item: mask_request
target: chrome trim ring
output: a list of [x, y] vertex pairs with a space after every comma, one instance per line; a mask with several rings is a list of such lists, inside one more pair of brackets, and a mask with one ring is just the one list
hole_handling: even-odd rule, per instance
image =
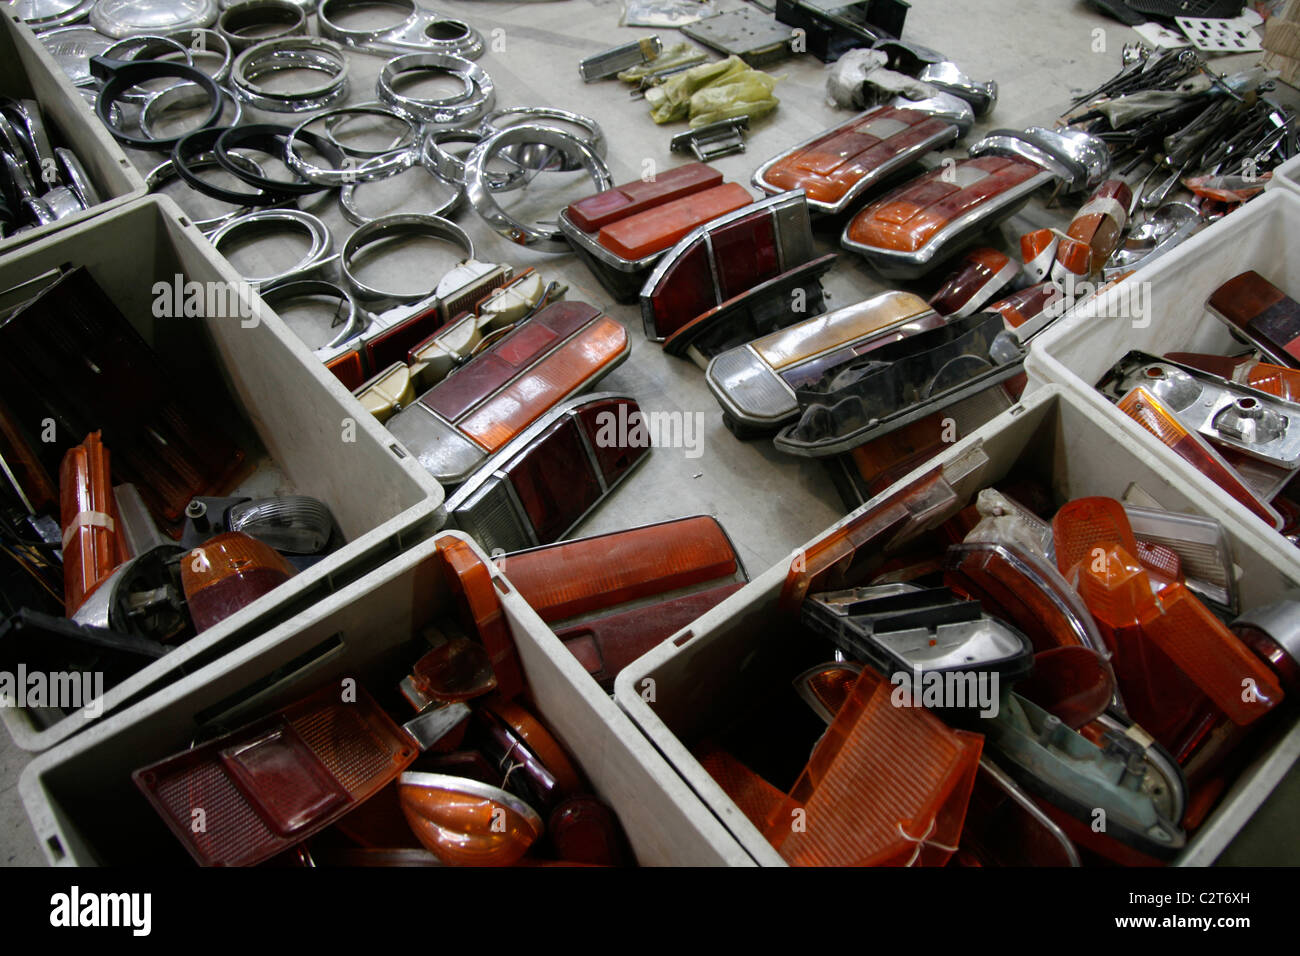
[[350, 292], [335, 283], [320, 279], [297, 279], [265, 286], [258, 292], [264, 302], [274, 310], [281, 304], [294, 299], [315, 296], [327, 296], [347, 303], [348, 315], [340, 330], [331, 340], [315, 349], [317, 353], [340, 346], [362, 332], [367, 324], [365, 316]]
[[[266, 41], [247, 48], [236, 57], [231, 73], [231, 83], [235, 93], [246, 103], [260, 109], [275, 112], [303, 112], [332, 106], [348, 93], [349, 63], [341, 47], [329, 41], [311, 37], [289, 37]], [[288, 93], [268, 90], [258, 83], [262, 76], [286, 69], [304, 69], [327, 74], [329, 78], [316, 86]]]
[[362, 249], [376, 242], [399, 235], [418, 235], [448, 242], [460, 247], [468, 259], [475, 258], [472, 240], [460, 227], [449, 221], [438, 217], [414, 214], [399, 214], [375, 219], [359, 227], [345, 242], [340, 259], [340, 269], [349, 288], [359, 301], [375, 307], [415, 302], [430, 297], [438, 287], [436, 280], [428, 290], [412, 293], [397, 293], [374, 288], [360, 281], [353, 271], [354, 261]]
[[[446, 53], [412, 53], [392, 58], [383, 67], [377, 80], [377, 96], [380, 102], [402, 114], [424, 123], [439, 126], [458, 126], [481, 119], [492, 109], [495, 101], [494, 83], [485, 69], [466, 58]], [[397, 92], [396, 85], [401, 75], [418, 71], [447, 74], [458, 78], [464, 86], [463, 91], [450, 97], [437, 99], [406, 96]]]
[[[233, 51], [240, 52], [252, 46], [272, 40], [307, 34], [307, 14], [301, 6], [282, 0], [243, 0], [224, 9], [216, 21], [216, 31], [228, 44]], [[282, 27], [278, 32], [262, 32], [252, 37], [240, 32], [251, 27]]]
[[279, 273], [263, 277], [242, 277], [256, 288], [273, 286], [294, 279], [307, 278], [336, 257], [329, 255], [333, 242], [331, 232], [320, 218], [297, 209], [279, 208], [275, 209], [260, 209], [231, 219], [210, 234], [209, 239], [219, 253], [222, 243], [229, 240], [233, 234], [251, 230], [262, 230], [274, 225], [295, 226], [307, 232], [311, 240], [310, 249], [297, 264]]
[[[340, 209], [343, 215], [352, 225], [361, 226], [382, 217], [367, 216], [358, 210], [355, 194], [359, 181], [342, 186], [339, 196]], [[464, 184], [449, 182], [418, 163], [416, 167], [422, 169], [436, 180], [450, 187], [452, 191], [449, 199], [441, 205], [426, 211], [423, 215], [439, 218], [445, 218], [456, 209], [465, 196]], [[359, 169], [364, 170], [365, 163]]]
[[[206, 93], [192, 84], [183, 82], [156, 93], [145, 102], [137, 121], [140, 132], [151, 140], [160, 138], [154, 127], [160, 115], [170, 109], [180, 107], [200, 106], [208, 100]], [[228, 102], [233, 110], [232, 118], [227, 122], [223, 122], [225, 109], [218, 118], [217, 123], [222, 126], [238, 126], [243, 118], [243, 106], [230, 90], [221, 87], [222, 100]]]
[[542, 251], [561, 253], [569, 251], [568, 242], [557, 228], [544, 229], [523, 224], [506, 214], [494, 198], [486, 168], [487, 162], [505, 148], [522, 144], [540, 143], [558, 150], [570, 159], [579, 161], [592, 178], [598, 192], [612, 188], [613, 182], [608, 167], [590, 144], [571, 134], [552, 127], [523, 124], [498, 131], [474, 147], [466, 162], [466, 186], [469, 199], [475, 210], [494, 230], [515, 244], [528, 246]]
[[[349, 114], [377, 115], [390, 117], [407, 125], [411, 142], [416, 142], [419, 137], [419, 130], [415, 122], [396, 110], [381, 105], [362, 105], [337, 108], [313, 115], [300, 123], [288, 134], [284, 145], [285, 161], [290, 168], [308, 182], [331, 187], [354, 185], [395, 175], [415, 165], [418, 160], [418, 152], [414, 145], [377, 155], [360, 164], [353, 162], [351, 157], [345, 157], [342, 166], [332, 169], [315, 166], [304, 159], [295, 151], [295, 140], [310, 126], [323, 120], [329, 128], [329, 118]], [[347, 148], [330, 135], [328, 140], [343, 152], [347, 152]]]

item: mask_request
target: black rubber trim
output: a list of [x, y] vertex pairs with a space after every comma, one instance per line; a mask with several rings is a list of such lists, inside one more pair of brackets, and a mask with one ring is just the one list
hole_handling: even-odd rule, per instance
[[[215, 142], [214, 152], [218, 163], [233, 175], [262, 190], [288, 196], [300, 196], [335, 188], [328, 185], [310, 183], [300, 179], [296, 182], [277, 181], [242, 171], [229, 157], [231, 151], [242, 148], [257, 150], [285, 161], [287, 138], [294, 132], [292, 127], [273, 124], [253, 124], [226, 128]], [[345, 157], [343, 152], [326, 138], [304, 130], [297, 133], [295, 140], [305, 142], [328, 160], [334, 169], [343, 168]]]
[[118, 142], [138, 149], [158, 152], [171, 151], [183, 136], [152, 139], [141, 136], [133, 136], [117, 128], [111, 120], [113, 108], [121, 96], [132, 87], [157, 78], [178, 78], [190, 82], [204, 90], [211, 101], [210, 113], [198, 129], [204, 129], [217, 125], [224, 108], [220, 86], [207, 74], [186, 64], [163, 61], [148, 61], [136, 62], [115, 60], [97, 56], [90, 59], [91, 72], [94, 76], [106, 81], [96, 100], [95, 109], [99, 118]]

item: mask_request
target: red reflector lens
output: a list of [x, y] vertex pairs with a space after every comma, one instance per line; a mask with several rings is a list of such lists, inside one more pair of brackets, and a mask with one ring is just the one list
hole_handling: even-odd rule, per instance
[[331, 684], [277, 714], [234, 733], [134, 772], [133, 780], [189, 852], [201, 865], [238, 866], [262, 862], [323, 828], [385, 787], [417, 756], [415, 746], [362, 688], [355, 701], [344, 703], [339, 687]]

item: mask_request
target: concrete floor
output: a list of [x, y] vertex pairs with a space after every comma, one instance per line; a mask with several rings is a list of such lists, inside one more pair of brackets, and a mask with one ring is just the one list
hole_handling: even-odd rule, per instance
[[[696, 366], [667, 356], [642, 337], [636, 308], [614, 305], [589, 272], [571, 256], [547, 257], [509, 246], [464, 211], [456, 218], [473, 236], [480, 260], [502, 259], [570, 283], [569, 297], [603, 305], [632, 331], [633, 355], [602, 387], [636, 396], [644, 409], [702, 413], [705, 426], [702, 456], [689, 458], [682, 450], [659, 449], [577, 532], [594, 533], [695, 513], [714, 513], [730, 533], [752, 575], [768, 567], [842, 516], [845, 510], [821, 465], [781, 457], [768, 442], [740, 443], [721, 426], [717, 408]], [[976, 79], [997, 79], [1002, 92], [998, 107], [966, 141], [974, 141], [981, 129], [1050, 123], [1075, 94], [1094, 87], [1118, 70], [1120, 49], [1137, 35], [1079, 1], [1029, 5], [1015, 0], [913, 0], [905, 36], [948, 54]], [[446, 0], [436, 8], [472, 24], [490, 40], [481, 62], [496, 82], [498, 105], [553, 105], [583, 113], [599, 121], [609, 141], [609, 164], [616, 183], [638, 177], [647, 159], [664, 168], [682, 161], [669, 152], [668, 141], [683, 126], [657, 127], [649, 120], [643, 100], [633, 100], [615, 80], [584, 86], [575, 70], [578, 59], [651, 31], [618, 27], [621, 5], [617, 0], [569, 0], [519, 4]], [[747, 152], [714, 163], [730, 179], [747, 185], [758, 162], [846, 118], [824, 101], [824, 65], [808, 56], [768, 67], [779, 78], [780, 109], [750, 132]], [[1286, 808], [1298, 794], [1300, 776], [1294, 772], [1226, 856], [1236, 863], [1300, 862], [1300, 832]], [[14, 786], [28, 758], [5, 739], [0, 740], [0, 864], [38, 865], [43, 861]], [[835, 308], [885, 289], [880, 279], [852, 258], [843, 257], [825, 282]], [[390, 185], [367, 187], [367, 197], [415, 212], [429, 197], [415, 172]], [[369, 101], [381, 58], [353, 56], [351, 103]], [[1007, 246], [1025, 223], [1063, 225], [1070, 211], [1035, 204], [1005, 228]], [[265, 243], [229, 253], [237, 269], [288, 260], [291, 248], [268, 249]], [[303, 207], [323, 215], [340, 245], [350, 229], [329, 199]], [[560, 193], [543, 191], [551, 210], [591, 189], [579, 178]], [[193, 217], [213, 214], [183, 189], [168, 189]], [[382, 270], [392, 278], [399, 277], [409, 264], [400, 251]], [[136, 163], [147, 170], [158, 158], [137, 153]], [[265, 113], [253, 121], [284, 122], [283, 117]], [[659, 31], [667, 45], [677, 41], [673, 31]], [[1227, 71], [1238, 65], [1231, 59], [1216, 64]], [[740, 0], [723, 0], [722, 8], [740, 7]], [[823, 235], [826, 252], [836, 246]]]

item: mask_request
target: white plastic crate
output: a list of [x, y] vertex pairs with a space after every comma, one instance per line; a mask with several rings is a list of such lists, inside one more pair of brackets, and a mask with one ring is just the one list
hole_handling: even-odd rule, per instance
[[[347, 543], [323, 560], [105, 692], [102, 713], [110, 712], [188, 673], [318, 601], [436, 531], [444, 521], [442, 488], [352, 397], [269, 308], [261, 307], [257, 324], [247, 328], [238, 315], [203, 318], [154, 318], [153, 284], [181, 274], [186, 281], [238, 283], [238, 276], [169, 199], [149, 196], [0, 257], [0, 288], [8, 288], [67, 263], [84, 266], [182, 382], [225, 391], [241, 419], [230, 427], [259, 469], [247, 485], [261, 494], [295, 492], [316, 496], [329, 505]], [[43, 711], [4, 706], [0, 715], [16, 743], [25, 750], [40, 751], [91, 725], [84, 709], [51, 723]], [[249, 315], [252, 303], [244, 300], [237, 311]]]
[[0, 96], [37, 100], [54, 146], [65, 145], [76, 154], [102, 201], [88, 209], [55, 222], [0, 240], [0, 255], [146, 195], [145, 181], [34, 33], [10, 10], [6, 9], [0, 19]]
[[1158, 355], [1176, 351], [1230, 354], [1244, 349], [1222, 322], [1208, 312], [1205, 304], [1211, 293], [1227, 280], [1252, 269], [1297, 298], [1300, 293], [1300, 192], [1274, 189], [1207, 228], [1160, 259], [1083, 305], [1049, 329], [1032, 344], [1025, 366], [1032, 385], [1053, 382], [1077, 393], [1099, 411], [1119, 442], [1135, 443], [1155, 456], [1162, 466], [1177, 472], [1243, 522], [1272, 540], [1279, 560], [1290, 568], [1300, 563], [1300, 553], [1242, 504], [1228, 498], [1217, 486], [1118, 409], [1093, 387], [1118, 360], [1134, 349]]
[[[1211, 515], [1223, 523], [1237, 563], [1242, 604], [1246, 609], [1274, 600], [1300, 580], [1300, 565], [1280, 563], [1250, 527], [1213, 505], [1213, 501], [1138, 445], [1115, 443], [1109, 424], [1090, 406], [1057, 386], [1045, 386], [828, 530], [840, 529], [873, 506], [903, 491], [913, 480], [939, 466], [962, 463], [949, 474], [971, 472], [954, 486], [959, 503], [930, 518], [927, 527], [937, 526], [1016, 466], [1028, 469], [1050, 485], [1059, 503], [1081, 496], [1122, 497], [1132, 481], [1168, 510]], [[760, 865], [784, 865], [784, 861], [687, 749], [719, 727], [731, 703], [745, 694], [750, 681], [794, 678], [781, 661], [793, 656], [800, 632], [776, 611], [791, 562], [803, 552], [801, 548], [623, 671], [616, 680], [615, 699]], [[1178, 859], [1181, 865], [1206, 865], [1213, 861], [1261, 804], [1300, 755], [1300, 702], [1286, 701], [1252, 765], [1244, 771]], [[645, 700], [645, 689], [654, 688], [654, 703]], [[869, 541], [860, 553], [873, 551]]]
[[1275, 167], [1273, 174], [1265, 188], [1266, 192], [1276, 190], [1284, 190], [1300, 194], [1300, 154]]
[[[189, 746], [199, 724], [219, 715], [226, 726], [238, 726], [301, 697], [330, 680], [351, 677], [372, 692], [391, 690], [377, 682], [394, 681], [414, 663], [412, 637], [449, 608], [450, 595], [436, 556], [436, 542], [445, 536], [471, 540], [454, 532], [445, 531], [211, 665], [34, 759], [23, 773], [18, 788], [39, 841], [52, 864], [185, 864], [189, 858], [129, 779], [132, 771]], [[493, 581], [518, 653], [535, 712], [577, 762], [596, 792], [618, 815], [638, 861], [644, 865], [752, 865], [749, 857], [505, 579], [493, 570]]]

